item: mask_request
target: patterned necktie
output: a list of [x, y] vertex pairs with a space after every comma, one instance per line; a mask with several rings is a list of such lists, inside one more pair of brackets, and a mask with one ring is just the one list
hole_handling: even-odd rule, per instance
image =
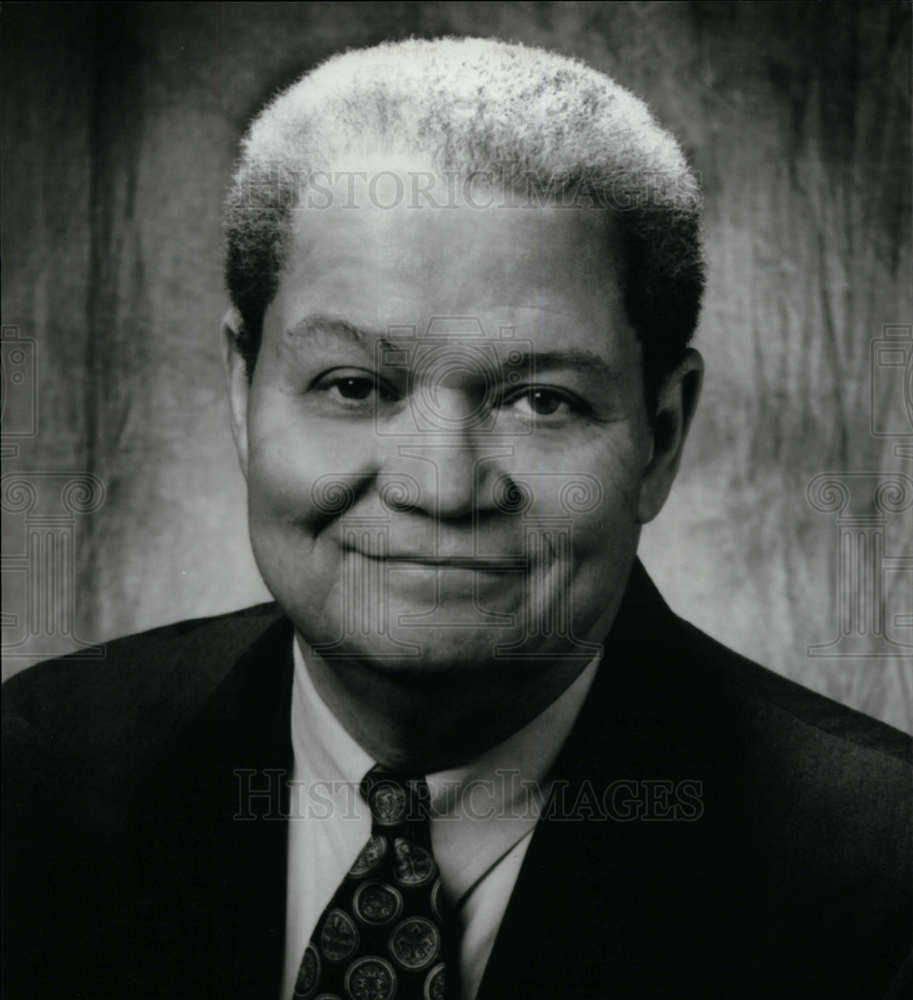
[[[375, 767], [364, 777], [359, 790], [371, 809], [372, 829], [370, 837], [321, 916], [303, 956], [294, 991], [295, 1000], [442, 1000], [450, 994], [445, 992], [445, 922], [440, 878], [431, 847], [429, 793], [424, 777], [398, 776]], [[455, 936], [447, 934], [447, 946]]]

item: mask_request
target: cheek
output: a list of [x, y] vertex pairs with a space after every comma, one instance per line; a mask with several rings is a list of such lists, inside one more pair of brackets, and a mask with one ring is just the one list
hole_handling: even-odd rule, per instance
[[346, 450], [317, 429], [309, 428], [293, 407], [280, 400], [260, 400], [252, 410], [249, 423], [248, 494], [252, 526], [260, 528], [275, 527], [293, 522], [299, 528], [316, 527], [326, 514], [325, 506], [326, 482], [335, 476], [339, 479], [341, 456], [346, 455]]
[[248, 500], [252, 525], [258, 527], [274, 526], [290, 522], [309, 521], [313, 516], [313, 465], [299, 448], [290, 449], [275, 441], [262, 440], [251, 444], [248, 471]]
[[573, 595], [575, 617], [580, 614], [585, 621], [602, 608], [612, 603], [624, 582], [636, 552], [640, 531], [636, 516], [639, 477], [635, 472], [636, 466], [621, 468], [617, 465], [609, 472], [605, 472], [599, 478], [598, 499], [591, 491], [584, 495], [582, 491], [569, 499], [577, 503], [578, 511], [573, 518], [571, 581], [569, 585]]
[[300, 399], [292, 393], [265, 386], [252, 398], [248, 424], [248, 498], [251, 535], [255, 545], [272, 539], [273, 548], [286, 544], [294, 546], [314, 541], [321, 532], [353, 504], [377, 471], [378, 444], [372, 428], [359, 421], [323, 419], [307, 413]]
[[608, 524], [636, 523], [637, 506], [645, 469], [649, 460], [649, 444], [639, 421], [627, 421], [618, 425], [592, 457], [591, 473], [600, 484], [600, 502], [594, 509], [594, 516]]
[[564, 472], [556, 476], [546, 509], [540, 508], [540, 514], [566, 520], [570, 527], [568, 570], [575, 582], [573, 587], [599, 590], [610, 586], [616, 571], [625, 568], [636, 548], [638, 536], [637, 506], [642, 476], [642, 454], [628, 434], [620, 433], [613, 439], [600, 441], [597, 446], [577, 452], [563, 461]]
[[621, 424], [610, 428], [601, 428], [588, 439], [556, 449], [542, 450], [532, 438], [503, 468], [530, 496], [530, 514], [534, 517], [562, 518], [571, 520], [581, 537], [596, 538], [603, 530], [635, 520], [643, 470], [646, 461], [645, 450], [630, 428]]
[[577, 570], [597, 568], [604, 571], [627, 553], [636, 542], [638, 529], [633, 507], [627, 494], [623, 495], [612, 494], [604, 498], [602, 503], [590, 511], [574, 518], [573, 537], [574, 561]]

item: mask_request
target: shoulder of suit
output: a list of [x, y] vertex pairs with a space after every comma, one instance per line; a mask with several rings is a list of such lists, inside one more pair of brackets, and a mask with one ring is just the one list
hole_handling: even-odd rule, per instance
[[817, 755], [822, 760], [835, 756], [843, 758], [848, 766], [908, 776], [913, 758], [913, 740], [910, 735], [813, 690], [784, 675], [762, 666], [728, 648], [683, 619], [677, 618], [675, 628], [678, 647], [687, 662], [686, 671], [698, 683], [712, 685], [741, 720], [746, 739], [757, 744], [757, 750], [790, 758], [792, 754], [804, 756], [806, 764]]
[[103, 644], [100, 655], [91, 658], [79, 652], [34, 665], [13, 676], [3, 686], [3, 746], [17, 757], [42, 758], [48, 769], [58, 760], [68, 771], [81, 760], [95, 771], [124, 771], [154, 755], [159, 745], [167, 744], [200, 709], [247, 648], [282, 614], [276, 605], [269, 603], [225, 614], [179, 622]]
[[641, 565], [636, 562], [619, 619], [608, 640], [618, 637], [635, 664], [633, 687], [638, 697], [659, 703], [656, 710], [666, 722], [697, 738], [697, 730], [706, 729], [706, 742], [713, 747], [727, 740], [733, 752], [765, 754], [771, 761], [782, 756], [789, 766], [799, 758], [839, 759], [848, 767], [867, 767], [902, 774], [908, 786], [913, 746], [911, 736], [808, 688], [786, 676], [762, 666], [728, 648], [673, 612]]

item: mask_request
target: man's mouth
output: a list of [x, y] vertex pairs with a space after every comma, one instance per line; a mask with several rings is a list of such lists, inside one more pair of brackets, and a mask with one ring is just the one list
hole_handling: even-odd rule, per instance
[[464, 570], [488, 573], [508, 573], [525, 572], [528, 568], [528, 561], [526, 557], [505, 556], [501, 557], [459, 556], [455, 555], [451, 556], [431, 555], [420, 552], [403, 551], [378, 553], [369, 552], [349, 546], [347, 550], [372, 560], [389, 564], [393, 568], [435, 568], [447, 570]]

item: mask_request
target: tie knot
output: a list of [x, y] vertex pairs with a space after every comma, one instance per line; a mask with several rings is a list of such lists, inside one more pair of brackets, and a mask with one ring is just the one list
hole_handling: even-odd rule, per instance
[[430, 820], [430, 793], [424, 776], [396, 774], [375, 766], [365, 776], [361, 783], [360, 792], [370, 809], [374, 826], [389, 829], [408, 826], [426, 826]]

